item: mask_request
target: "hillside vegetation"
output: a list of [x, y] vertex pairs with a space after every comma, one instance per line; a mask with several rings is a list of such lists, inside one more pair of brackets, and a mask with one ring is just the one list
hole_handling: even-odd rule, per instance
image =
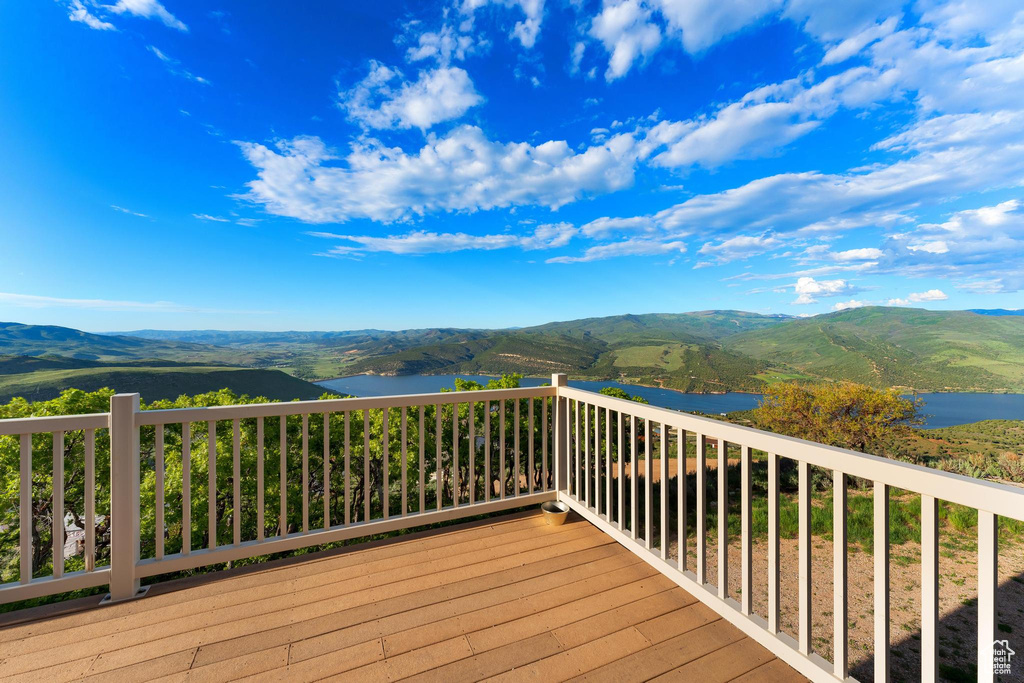
[[525, 332], [595, 337], [609, 343], [630, 343], [635, 344], [654, 341], [704, 342], [718, 340], [740, 332], [775, 326], [789, 319], [788, 315], [765, 315], [740, 311], [701, 311], [692, 313], [623, 315], [551, 323], [524, 329]]
[[767, 384], [785, 380], [852, 381], [875, 387], [900, 387], [921, 391], [1024, 391], [1024, 316], [993, 316], [964, 311], [930, 311], [921, 309], [871, 307], [803, 319], [732, 311], [709, 311], [681, 314], [625, 315], [552, 323], [515, 331], [498, 331], [471, 340], [411, 347], [395, 354], [371, 355], [352, 365], [349, 371], [388, 374], [513, 371], [534, 374], [563, 371], [579, 377], [639, 382], [688, 391], [763, 390]]
[[406, 374], [472, 372], [499, 374], [510, 372], [539, 375], [557, 372], [597, 379], [616, 379], [689, 391], [717, 392], [735, 389], [756, 391], [766, 383], [760, 375], [769, 368], [769, 364], [723, 349], [718, 340], [743, 330], [755, 330], [780, 324], [788, 318], [735, 311], [707, 311], [698, 313], [626, 315], [553, 323], [512, 331], [499, 331], [475, 339], [416, 347], [396, 353], [367, 358], [349, 367], [351, 373]]
[[421, 346], [377, 358], [368, 359], [351, 367], [353, 372], [373, 372], [379, 374], [417, 374], [447, 372], [473, 372], [542, 374], [556, 372], [580, 372], [591, 366], [608, 345], [596, 339], [518, 332], [493, 334], [489, 337]]
[[32, 401], [50, 400], [60, 395], [63, 390], [73, 387], [88, 392], [107, 387], [122, 393], [139, 392], [145, 401], [174, 399], [183, 394], [197, 394], [226, 388], [237, 394], [264, 396], [275, 400], [314, 399], [325, 393], [323, 388], [276, 370], [270, 370], [201, 365], [156, 361], [120, 365], [70, 359], [46, 358], [0, 357], [0, 403], [17, 396]]
[[64, 327], [54, 326], [26, 325], [18, 323], [0, 322], [0, 352], [6, 355], [37, 356], [49, 354], [81, 359], [104, 360], [159, 358], [170, 360], [177, 360], [215, 351], [207, 346], [173, 341], [150, 340], [132, 337], [94, 334]]
[[772, 328], [738, 334], [723, 340], [726, 349], [757, 359], [783, 365], [815, 378], [852, 381], [876, 387], [900, 386], [925, 391], [957, 390], [976, 391], [1024, 391], [1024, 316], [987, 316], [964, 311], [930, 311], [921, 309], [868, 307], [805, 319], [792, 320]]
[[[303, 332], [141, 331], [129, 334], [97, 335], [66, 328], [0, 323], [0, 353], [35, 359], [0, 361], [0, 374], [71, 370], [94, 377], [116, 365], [123, 372], [160, 367], [159, 373], [169, 376], [172, 362], [190, 366], [177, 371], [191, 374], [228, 373], [242, 369], [280, 371], [306, 381], [362, 373], [394, 375], [460, 373], [545, 375], [561, 371], [578, 378], [619, 380], [695, 392], [760, 391], [776, 381], [851, 381], [882, 388], [892, 386], [921, 391], [991, 391], [1024, 392], [1024, 316], [905, 308], [870, 307], [807, 318], [729, 311], [609, 316], [551, 323], [520, 329], [493, 330], [438, 328], [392, 331]], [[303, 385], [292, 384], [275, 393], [261, 389], [255, 391], [281, 397]], [[33, 386], [24, 376], [0, 386]], [[60, 378], [52, 375], [37, 378], [40, 388]]]

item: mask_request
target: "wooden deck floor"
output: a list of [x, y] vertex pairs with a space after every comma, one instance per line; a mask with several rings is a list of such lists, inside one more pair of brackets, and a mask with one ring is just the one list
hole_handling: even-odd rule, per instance
[[624, 681], [669, 678], [702, 682], [803, 680], [790, 668], [590, 524], [573, 518], [562, 527], [546, 527], [539, 516], [530, 512], [275, 563], [155, 585], [143, 600], [95, 608], [96, 598], [40, 608], [0, 618], [0, 676], [15, 680], [100, 680], [127, 683], [138, 680], [314, 680], [343, 677], [352, 680], [392, 680], [410, 678], [450, 681], [504, 679]]

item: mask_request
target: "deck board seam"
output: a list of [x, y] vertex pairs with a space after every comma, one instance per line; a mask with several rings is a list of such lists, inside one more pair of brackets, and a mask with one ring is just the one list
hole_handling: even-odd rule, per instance
[[[381, 618], [376, 618], [368, 621], [348, 624], [342, 628], [322, 633], [304, 638], [295, 642], [301, 642], [321, 637], [330, 633], [358, 626], [378, 620]], [[553, 590], [563, 590], [567, 588], [584, 582], [591, 581], [593, 577], [588, 577], [574, 581], [543, 591], [539, 594]], [[494, 608], [494, 605], [464, 612], [460, 612], [446, 618], [459, 617], [467, 617], [479, 612]], [[442, 620], [419, 625], [411, 628], [386, 634], [382, 637], [385, 638], [401, 634], [408, 631], [442, 621]], [[442, 598], [438, 603], [431, 603], [431, 605], [426, 605], [394, 613], [386, 616], [397, 616], [413, 610], [425, 608], [441, 602], [449, 602], [450, 598], [446, 599]], [[595, 593], [590, 593], [576, 599], [577, 600], [599, 595], [617, 589], [611, 588], [604, 591], [599, 591]], [[539, 577], [530, 577], [525, 579], [507, 584], [497, 588], [502, 588], [538, 578]], [[617, 569], [625, 569], [643, 564], [641, 562], [632, 562]], [[492, 588], [461, 596], [467, 597], [491, 590], [495, 590]], [[532, 596], [514, 598], [516, 599], [512, 602], [520, 602], [527, 599]], [[466, 632], [459, 635], [469, 635], [484, 629], [477, 629], [473, 631]], [[491, 628], [509, 622], [497, 622], [487, 628]], [[568, 604], [576, 600], [570, 600], [569, 602], [556, 605], [553, 609]], [[568, 567], [560, 571], [571, 571], [574, 567]], [[510, 621], [526, 617], [517, 617], [509, 620]], [[533, 612], [530, 617], [541, 612]], [[435, 643], [431, 643], [423, 647], [428, 647]], [[645, 580], [650, 577], [646, 577], [638, 580]], [[406, 651], [398, 654], [405, 654], [410, 651]], [[472, 647], [472, 642], [470, 641], [471, 649], [476, 649]], [[423, 648], [413, 648], [417, 650]]]
[[[436, 646], [441, 643], [462, 638], [466, 640], [472, 654], [459, 659], [446, 662], [421, 673], [427, 673], [430, 671], [441, 668], [453, 663], [467, 659], [472, 657], [485, 655], [490, 652], [493, 652], [501, 648], [493, 648], [485, 650], [477, 651], [470, 636], [476, 633], [482, 632], [494, 627], [499, 626], [503, 623], [511, 623], [509, 622], [500, 622], [484, 628], [476, 629], [472, 631], [462, 633], [457, 636], [433, 643], [430, 643], [421, 647], [399, 653], [393, 657], [410, 655], [409, 654], [414, 652]], [[595, 597], [618, 590], [621, 590], [627, 586], [647, 580], [658, 575], [655, 573], [636, 580], [622, 586], [607, 589], [607, 590], [589, 594], [563, 604], [554, 606], [546, 610], [541, 610], [520, 618], [527, 618], [540, 615], [547, 611], [560, 608], [577, 601]], [[551, 634], [555, 641], [559, 647], [559, 652], [565, 651], [565, 647], [554, 634], [552, 629], [548, 629], [525, 639], [520, 639], [506, 644], [500, 647], [504, 647], [516, 643], [521, 643], [541, 635], [547, 634]], [[676, 588], [665, 588], [667, 589], [657, 591], [649, 596], [644, 596], [649, 597], [663, 593], [670, 590], [674, 590]], [[575, 621], [560, 625], [559, 628], [572, 625], [583, 619], [580, 619]], [[634, 566], [641, 563], [634, 563], [626, 566], [626, 568]], [[636, 600], [626, 603], [627, 606], [637, 602]], [[605, 613], [610, 610], [602, 610], [599, 614]], [[576, 584], [589, 579], [582, 579]], [[473, 613], [469, 612], [462, 615], [464, 616]], [[395, 635], [402, 632], [397, 632], [389, 635]], [[534, 663], [540, 659], [527, 663]], [[517, 600], [523, 600], [527, 598], [520, 598]], [[387, 659], [386, 649], [385, 647], [385, 656]], [[636, 627], [631, 625], [629, 628]], [[509, 621], [516, 621], [514, 619]], [[645, 636], [644, 640], [647, 640]], [[541, 657], [543, 660], [545, 657]]]
[[[698, 662], [724, 650], [731, 648], [748, 641], [755, 642], [747, 636], [730, 642], [676, 667], [665, 673], [678, 670], [688, 666], [694, 665]], [[726, 681], [725, 683], [745, 675], [751, 672], [777, 658], [773, 654], [772, 658], [743, 671]], [[755, 643], [760, 649], [765, 649]]]
[[[645, 599], [661, 595], [665, 593], [674, 591], [678, 588], [673, 585], [623, 605], [618, 605], [584, 617], [572, 622], [558, 626], [557, 628], [551, 629], [552, 634], [561, 644], [565, 645], [558, 636], [555, 631], [569, 627], [587, 620], [605, 615], [616, 610], [632, 606]], [[641, 634], [644, 638], [650, 642], [642, 633]], [[639, 580], [641, 581], [646, 580], [646, 578]], [[632, 627], [638, 624], [631, 624]], [[608, 590], [617, 590], [614, 588]], [[646, 623], [646, 621], [638, 623]]]
[[[643, 672], [652, 677], [729, 662], [717, 675], [735, 681], [759, 670], [781, 676], [780, 660], [692, 596], [586, 520], [576, 519], [557, 529], [546, 528], [538, 512], [526, 511], [499, 518], [428, 530], [372, 542], [373, 547], [324, 549], [308, 560], [294, 558], [209, 581], [188, 578], [156, 595], [157, 603], [125, 603], [124, 610], [107, 619], [88, 616], [87, 610], [41, 616], [38, 621], [0, 626], [0, 652], [13, 653], [15, 670], [28, 666], [67, 639], [74, 650], [48, 660], [58, 662], [15, 674], [66, 678], [147, 676], [276, 679], [374, 676], [427, 679], [443, 676], [483, 678], [554, 674], [585, 679]], [[192, 604], [165, 621], [153, 618], [177, 599]], [[189, 619], [221, 611], [222, 624], [213, 616], [187, 629]], [[687, 635], [708, 627], [714, 630], [691, 642]], [[30, 651], [10, 650], [24, 640]], [[90, 641], [101, 648], [89, 654]], [[13, 659], [0, 653], [0, 664]], [[33, 624], [48, 625], [33, 633]], [[4, 641], [14, 631], [21, 636]]]
[[[473, 532], [483, 532], [505, 526], [515, 526], [517, 530], [507, 530], [494, 534], [481, 534], [479, 538], [487, 538], [525, 531], [542, 526], [539, 514], [532, 512], [515, 513], [516, 519], [485, 524], [475, 524], [469, 528], [446, 531], [447, 527], [426, 530], [409, 534], [318, 551], [313, 555], [330, 554], [325, 557], [315, 557], [306, 559], [302, 556], [282, 558], [264, 563], [226, 571], [229, 576], [204, 575], [151, 584], [157, 591], [144, 603], [135, 603], [132, 611], [126, 614], [111, 610], [94, 613], [98, 615], [111, 614], [110, 618], [79, 624], [81, 626], [100, 623], [166, 607], [154, 599], [192, 588], [229, 583], [256, 576], [271, 575], [284, 571], [293, 570], [299, 566], [311, 567], [318, 564], [350, 558], [357, 559], [360, 555], [407, 545], [412, 546], [419, 540], [451, 537], [450, 542], [381, 558], [370, 561], [394, 560], [406, 555], [441, 549], [469, 541], [457, 538]], [[95, 603], [89, 604], [70, 612], [42, 615], [37, 619], [0, 624], [0, 633], [29, 625], [38, 625], [68, 617], [94, 612]], [[258, 586], [268, 586], [282, 581], [272, 580]], [[31, 635], [42, 635], [48, 631], [42, 631]], [[246, 590], [252, 587], [242, 587], [234, 590]], [[353, 565], [367, 564], [365, 560]], [[368, 545], [373, 547], [362, 548], [358, 545]], [[310, 571], [310, 575], [321, 573]], [[347, 565], [336, 568], [346, 569]]]
[[767, 667], [775, 662], [780, 661], [778, 657], [773, 655], [772, 658], [764, 662], [749, 670], [739, 674], [730, 679], [726, 683], [737, 680], [754, 672], [759, 669]]
[[[285, 628], [306, 621], [322, 618], [330, 615], [323, 615], [319, 617], [314, 617], [310, 619], [300, 620], [284, 626], [267, 629], [263, 631], [257, 631], [233, 638], [229, 638], [224, 640], [212, 640], [201, 643], [197, 646], [191, 646], [174, 652], [181, 652], [194, 647], [198, 649], [216, 644], [229, 642], [241, 638], [251, 637], [255, 635], [280, 628]], [[416, 606], [390, 613], [383, 616], [395, 616], [417, 609], [423, 609], [435, 605], [452, 601], [453, 597], [442, 594], [437, 597], [436, 601], [429, 603]], [[545, 562], [549, 562], [556, 559], [570, 557], [574, 555], [598, 548], [608, 544], [603, 544], [591, 548], [576, 550], [564, 555], [540, 559], [527, 564], [539, 564]], [[462, 583], [501, 573], [516, 568], [527, 565], [518, 565], [517, 567], [501, 569], [481, 575], [477, 577], [472, 577], [455, 583]], [[504, 586], [487, 587], [459, 596], [461, 598], [466, 598], [481, 593], [503, 587]], [[428, 593], [441, 590], [439, 587], [434, 586], [407, 594], [411, 596], [420, 593]], [[363, 621], [349, 624], [345, 627], [356, 626], [375, 621], [382, 617], [373, 617]], [[150, 661], [156, 657], [149, 660], [141, 660], [138, 662], [133, 662], [124, 666], [111, 669], [103, 673], [111, 673], [116, 671], [121, 668], [138, 664], [144, 661]], [[535, 576], [521, 579], [505, 585], [509, 586], [514, 585], [538, 578]], [[115, 653], [128, 648], [126, 647], [101, 652], [96, 655], [96, 659], [101, 655], [111, 653]], [[354, 606], [340, 611], [331, 614], [340, 614], [351, 609], [357, 609], [372, 603], [365, 603], [367, 604]], [[25, 672], [46, 670], [45, 669], [54, 667], [45, 665]], [[243, 622], [249, 620], [245, 618], [223, 624], [219, 624], [214, 626], [225, 626], [230, 623]], [[303, 640], [307, 640], [311, 637], [317, 637], [330, 632], [328, 631], [309, 637], [300, 639], [294, 642], [300, 642]], [[572, 564], [558, 571], [570, 571], [574, 568]], [[642, 563], [638, 562], [630, 562], [627, 566], [634, 566]], [[490, 562], [496, 562], [501, 558], [493, 558]], [[165, 638], [172, 638], [179, 634], [173, 634]], [[435, 576], [443, 572], [437, 572]], [[127, 647], [135, 647], [137, 646], [133, 645]], [[579, 582], [570, 582], [574, 584]], [[287, 610], [278, 610], [282, 612]], [[164, 653], [167, 654], [175, 654], [173, 653]]]
[[[531, 576], [500, 586], [494, 586], [485, 588], [458, 596], [455, 598], [441, 594], [437, 597], [436, 601], [418, 605], [386, 614], [382, 616], [376, 616], [367, 618], [363, 621], [347, 623], [343, 628], [329, 631], [325, 631], [299, 639], [293, 642], [301, 642], [315, 638], [321, 637], [328, 634], [336, 631], [359, 626], [364, 624], [368, 624], [383, 618], [398, 616], [412, 611], [429, 608], [435, 605], [442, 604], [450, 602], [454, 599], [461, 599], [470, 598], [475, 595], [502, 588], [519, 584], [539, 578], [538, 576]], [[285, 626], [247, 634], [234, 638], [230, 638], [225, 640], [213, 641], [205, 645], [211, 645], [215, 643], [226, 643], [243, 638], [249, 638], [260, 633], [265, 633], [272, 630], [276, 630], [276, 628], [286, 628], [305, 621], [310, 621], [323, 617], [315, 617], [311, 619], [301, 620], [292, 623]], [[440, 590], [436, 586], [412, 593], [408, 595], [414, 595], [418, 593], [427, 593]], [[562, 588], [588, 580], [590, 579], [583, 579], [571, 582], [557, 588]], [[622, 568], [638, 566], [644, 563], [638, 561], [636, 562], [631, 562]], [[482, 576], [489, 576], [493, 574], [499, 574], [508, 569], [489, 573]], [[573, 567], [569, 566], [557, 571], [572, 571]], [[536, 564], [553, 558], [545, 558], [546, 559], [528, 564]], [[582, 552], [586, 552], [581, 550], [567, 554], [572, 555]], [[341, 614], [346, 610], [330, 614]], [[463, 616], [472, 612], [460, 613]], [[516, 599], [517, 601], [525, 598], [521, 597]], [[472, 578], [464, 581], [472, 581]], [[456, 583], [462, 583], [461, 581]]]
[[[366, 587], [352, 593], [354, 595], [362, 592], [379, 589], [383, 587], [397, 583], [419, 579], [425, 579], [440, 574], [444, 570], [437, 570], [422, 574], [397, 578], [391, 581]], [[265, 597], [257, 597], [247, 600], [227, 604], [222, 607], [218, 607], [213, 610], [214, 612], [228, 609], [237, 608], [243, 605], [262, 601], [268, 599]], [[364, 578], [369, 575], [361, 574], [356, 577], [343, 578], [326, 584], [321, 584], [302, 589], [295, 592], [301, 592], [309, 590], [317, 590], [335, 584], [343, 583], [358, 578]], [[487, 564], [503, 560], [509, 556], [495, 552], [494, 556], [485, 558], [477, 562], [471, 562], [463, 566], [468, 567]], [[572, 540], [576, 541], [580, 541], [597, 536], [582, 528], [576, 530], [582, 532], [578, 536], [574, 536]], [[117, 631], [118, 634], [126, 634], [138, 629], [150, 627], [156, 624], [148, 623], [132, 628], [127, 628]], [[4, 641], [5, 647], [9, 647], [23, 640], [28, 640], [38, 636], [34, 635], [30, 635], [23, 638]], [[497, 548], [493, 547], [466, 552], [459, 555], [480, 555], [482, 551], [493, 550], [497, 550]], [[308, 603], [302, 603], [298, 605], [293, 605], [277, 610], [272, 610], [262, 614], [271, 614], [289, 609], [294, 609]], [[104, 639], [111, 634], [108, 632], [103, 632], [98, 635], [88, 638], [84, 638], [84, 640]], [[549, 546], [540, 546], [535, 548], [531, 548], [518, 554], [542, 551]], [[515, 566], [523, 566], [543, 561], [551, 558], [543, 558]], [[508, 570], [506, 569], [496, 569], [493, 571], [484, 573], [478, 576], [484, 576]], [[418, 566], [431, 561], [436, 561], [444, 558], [435, 558], [412, 566]], [[245, 589], [229, 591], [229, 593], [247, 593]], [[133, 615], [124, 615], [122, 618], [129, 621]], [[193, 615], [186, 614], [175, 619], [183, 619]], [[101, 622], [95, 622], [82, 626], [94, 626]], [[588, 549], [584, 549], [565, 554], [570, 555], [576, 552], [583, 552]], [[232, 623], [239, 620], [226, 621], [219, 625]], [[191, 602], [201, 602], [203, 598], [198, 598]], [[601, 544], [593, 547], [600, 547], [608, 544]], [[38, 635], [48, 635], [53, 632], [48, 633]], [[316, 600], [312, 600], [309, 602], [316, 602]], [[420, 590], [430, 590], [430, 588]], [[285, 582], [275, 582], [278, 583], [287, 583]], [[419, 591], [414, 591], [412, 594]]]
[[[562, 624], [555, 628], [550, 628], [528, 637], [519, 639], [506, 644], [498, 648], [491, 648], [477, 652], [472, 640], [469, 636], [489, 629], [501, 625], [500, 623], [486, 628], [479, 629], [463, 634], [469, 643], [470, 647], [474, 654], [472, 656], [485, 655], [488, 653], [493, 652], [514, 643], [521, 643], [545, 634], [550, 634], [554, 639], [558, 646], [558, 652], [538, 658], [538, 659], [523, 663], [494, 675], [499, 675], [513, 671], [517, 668], [531, 664], [535, 664], [540, 661], [565, 653], [593, 642], [592, 640], [570, 648], [566, 648], [564, 643], [560, 640], [554, 632], [555, 630], [568, 627], [590, 618], [603, 614], [616, 609], [634, 604], [640, 600], [634, 600], [629, 603], [605, 610], [596, 613], [573, 621]], [[557, 609], [581, 600], [592, 598], [625, 588], [630, 585], [642, 582], [659, 575], [657, 573], [641, 578], [623, 585], [578, 598], [567, 603], [536, 612], [521, 618], [524, 619], [531, 617], [541, 616], [546, 612]], [[624, 628], [616, 630], [611, 633], [600, 637], [602, 638], [632, 629], [636, 629], [636, 625], [632, 624]], [[652, 597], [673, 590], [678, 590], [678, 587], [672, 587], [657, 591], [645, 597]], [[651, 643], [643, 634], [638, 632], [645, 642]], [[447, 664], [434, 668], [434, 669], [441, 668]], [[502, 622], [506, 624], [511, 622]], [[429, 645], [424, 647], [431, 647]]]

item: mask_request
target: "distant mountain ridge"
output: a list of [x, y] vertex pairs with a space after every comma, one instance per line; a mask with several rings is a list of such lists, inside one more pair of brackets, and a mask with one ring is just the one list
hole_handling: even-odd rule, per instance
[[238, 366], [237, 359], [225, 354], [223, 349], [207, 345], [176, 341], [153, 340], [121, 335], [99, 335], [59, 326], [42, 326], [0, 322], [0, 402], [19, 395], [33, 401], [57, 397], [63, 389], [76, 388], [88, 391], [106, 387], [125, 392], [139, 392], [146, 401], [229, 388], [236, 393], [282, 400], [317, 398], [324, 389], [278, 370]]
[[655, 314], [631, 314], [546, 323], [529, 327], [494, 330], [462, 328], [293, 332], [229, 332], [213, 330], [174, 331], [142, 330], [133, 334], [91, 334], [67, 328], [0, 323], [0, 353], [22, 357], [0, 365], [0, 373], [69, 369], [56, 356], [69, 357], [98, 366], [167, 367], [170, 362], [192, 366], [279, 369], [301, 378], [316, 379], [348, 374], [519, 373], [541, 376], [564, 371], [575, 377], [622, 380], [689, 391], [763, 390], [769, 383], [787, 380], [829, 381], [850, 380], [881, 387], [895, 386], [924, 391], [960, 390], [1024, 392], [1024, 316], [1008, 311], [931, 311], [917, 308], [868, 307], [804, 318], [724, 310]]
[[[16, 396], [32, 401], [56, 398], [64, 389], [74, 388], [89, 392], [108, 387], [118, 392], [137, 392], [147, 402], [163, 399], [172, 399], [184, 394], [193, 395], [227, 388], [239, 395], [262, 396], [272, 400], [315, 399], [328, 392], [320, 387], [277, 370], [198, 365], [164, 362], [151, 366], [137, 364], [119, 365], [72, 359], [63, 365], [26, 369], [32, 364], [17, 357], [0, 357], [0, 404]], [[13, 371], [20, 367], [21, 372]]]
[[179, 357], [192, 353], [197, 354], [210, 350], [205, 346], [180, 342], [170, 342], [115, 335], [100, 335], [65, 327], [32, 325], [9, 322], [0, 322], [0, 353], [7, 355], [35, 356], [49, 354], [96, 360], [130, 358], [134, 359]]
[[369, 329], [334, 331], [232, 331], [210, 330], [157, 330], [149, 329], [121, 332], [105, 332], [100, 334], [108, 336], [125, 336], [151, 340], [183, 342], [223, 346], [303, 342], [322, 343], [330, 343], [338, 341], [350, 341], [354, 339], [377, 340], [388, 338], [441, 336], [445, 335], [466, 334], [484, 331], [466, 328], [428, 328], [401, 330]]
[[610, 343], [648, 339], [663, 341], [671, 340], [693, 342], [704, 342], [718, 340], [738, 332], [772, 326], [792, 317], [780, 314], [768, 315], [731, 310], [716, 311], [712, 310], [688, 313], [630, 314], [550, 323], [521, 329], [520, 332], [551, 333], [569, 336], [593, 336]]
[[[826, 381], [849, 380], [880, 387], [896, 386], [921, 391], [1024, 391], [1024, 316], [987, 316], [969, 311], [936, 311], [896, 307], [867, 307], [806, 318], [730, 311], [612, 316], [553, 323], [500, 333], [457, 346], [425, 345], [404, 350], [401, 354], [373, 356], [352, 365], [351, 371], [390, 374], [515, 371], [540, 375], [553, 368], [578, 376], [640, 382], [688, 391], [761, 390], [771, 382], [790, 380]], [[514, 354], [499, 351], [510, 344], [520, 349]], [[566, 353], [552, 352], [561, 345]]]
[[1024, 316], [987, 316], [968, 311], [930, 311], [925, 309], [894, 307], [864, 307], [841, 312], [794, 320], [768, 330], [742, 333], [724, 340], [725, 347], [737, 353], [790, 368], [813, 378], [854, 381], [880, 387], [899, 386], [925, 391], [959, 390], [972, 391], [1024, 391]]
[[722, 348], [720, 340], [738, 332], [766, 328], [789, 320], [789, 316], [767, 315], [737, 311], [701, 311], [681, 314], [630, 314], [551, 323], [514, 330], [496, 331], [482, 338], [414, 347], [396, 354], [369, 357], [351, 366], [351, 373], [408, 374], [464, 372], [487, 373], [516, 372], [535, 375], [564, 372], [577, 376], [623, 380], [654, 384], [687, 391], [758, 390], [764, 382], [755, 376], [769, 368], [764, 362], [732, 353]]

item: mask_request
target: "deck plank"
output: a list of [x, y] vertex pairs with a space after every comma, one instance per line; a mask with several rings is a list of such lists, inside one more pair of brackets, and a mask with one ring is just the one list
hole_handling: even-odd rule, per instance
[[566, 650], [588, 642], [596, 637], [600, 637], [631, 626], [637, 626], [655, 618], [681, 610], [694, 604], [697, 600], [683, 591], [667, 590], [628, 604], [613, 608], [590, 617], [562, 627], [554, 629], [554, 634]]
[[[567, 600], [578, 593], [587, 593], [599, 590], [598, 584], [590, 585], [604, 573], [613, 574], [620, 569], [621, 559], [615, 556], [593, 561], [581, 577], [578, 568], [566, 568], [556, 571], [545, 571], [549, 565], [538, 564], [535, 568], [529, 567], [536, 576], [529, 576], [520, 581], [511, 580], [508, 585], [493, 587], [486, 591], [471, 594], [462, 599], [449, 601], [438, 607], [437, 603], [394, 614], [372, 621], [350, 625], [293, 643], [292, 660], [297, 661], [311, 657], [373, 637], [383, 637], [386, 656], [390, 657], [417, 648], [467, 633], [462, 627], [482, 613], [485, 623], [492, 624], [503, 618], [512, 618], [518, 610], [530, 609], [533, 601], [549, 598]], [[439, 613], [440, 609], [447, 613], [447, 618]]]
[[774, 659], [774, 656], [750, 638], [735, 641], [724, 647], [666, 673], [654, 679], [660, 683], [666, 683], [670, 681], [691, 681], [698, 680], [704, 683], [724, 683], [749, 672]]
[[561, 527], [547, 527], [536, 512], [528, 512], [418, 533], [383, 541], [154, 585], [147, 598], [99, 609], [84, 602], [26, 610], [0, 620], [0, 681], [41, 680], [191, 681], [438, 680], [646, 680], [654, 678], [717, 681], [803, 680], [798, 674], [664, 576], [590, 524], [576, 517]]
[[[486, 528], [477, 530], [483, 535], [479, 537], [456, 534], [444, 545], [436, 538], [428, 547], [396, 555], [394, 547], [380, 549], [393, 551], [384, 554], [352, 552], [338, 558], [311, 562], [312, 566], [296, 565], [288, 572], [277, 570], [218, 581], [182, 592], [178, 591], [108, 608], [125, 614], [117, 618], [76, 625], [75, 621], [102, 610], [66, 617], [66, 629], [39, 634], [25, 633], [31, 627], [15, 628], [0, 631], [0, 658], [16, 653], [25, 654], [53, 647], [69, 641], [80, 643], [96, 637], [103, 637], [156, 624], [166, 627], [177, 619], [195, 629], [195, 615], [208, 615], [221, 608], [244, 608], [249, 602], [262, 602], [294, 594], [300, 605], [303, 597], [309, 596], [315, 601], [320, 597], [303, 591], [314, 591], [335, 582], [339, 591], [350, 592], [366, 587], [378, 587], [398, 580], [437, 574], [438, 560], [450, 566], [469, 565], [473, 557], [480, 561], [532, 546], [545, 547], [543, 539], [538, 540], [536, 526], [523, 519], [519, 524], [508, 526], [489, 534]], [[585, 523], [577, 523], [558, 533], [594, 534]], [[155, 603], [140, 611], [137, 606], [151, 599]], [[265, 611], [273, 611], [272, 602]]]
[[781, 660], [775, 658], [732, 680], [736, 683], [795, 683], [807, 680]]
[[541, 681], [566, 680], [649, 648], [651, 644], [635, 627], [630, 627], [596, 638], [571, 649], [564, 650], [556, 654], [536, 661], [526, 666], [502, 673], [489, 679], [495, 681], [537, 680]]
[[[50, 665], [71, 661], [85, 653], [102, 653], [96, 665], [97, 672], [129, 665], [146, 659], [153, 647], [165, 652], [184, 650], [195, 646], [233, 640], [231, 657], [247, 651], [238, 639], [249, 637], [257, 649], [289, 640], [265, 640], [261, 635], [276, 629], [290, 629], [283, 634], [304, 633], [306, 638], [322, 624], [332, 625], [336, 613], [363, 608], [362, 613], [378, 615], [387, 605], [402, 610], [419, 600], [421, 604], [431, 604], [442, 597], [436, 590], [455, 596], [460, 588], [470, 591], [476, 586], [467, 580], [491, 574], [494, 581], [503, 581], [498, 574], [502, 570], [576, 550], [610, 543], [608, 539], [585, 524], [559, 534], [566, 542], [552, 543], [552, 537], [522, 539], [503, 547], [479, 550], [467, 557], [456, 555], [420, 563], [421, 572], [412, 567], [395, 567], [354, 586], [346, 582], [324, 585], [308, 591], [292, 594], [293, 583], [281, 582], [281, 595], [266, 601], [252, 601], [240, 591], [236, 597], [241, 603], [209, 611], [201, 616], [184, 617], [86, 640], [71, 641], [55, 653]], [[37, 668], [40, 661], [33, 651], [9, 657], [3, 666], [13, 674]], [[200, 652], [200, 665], [207, 663], [212, 654], [208, 646], [206, 653]], [[405, 581], [391, 582], [394, 576], [406, 576]]]

